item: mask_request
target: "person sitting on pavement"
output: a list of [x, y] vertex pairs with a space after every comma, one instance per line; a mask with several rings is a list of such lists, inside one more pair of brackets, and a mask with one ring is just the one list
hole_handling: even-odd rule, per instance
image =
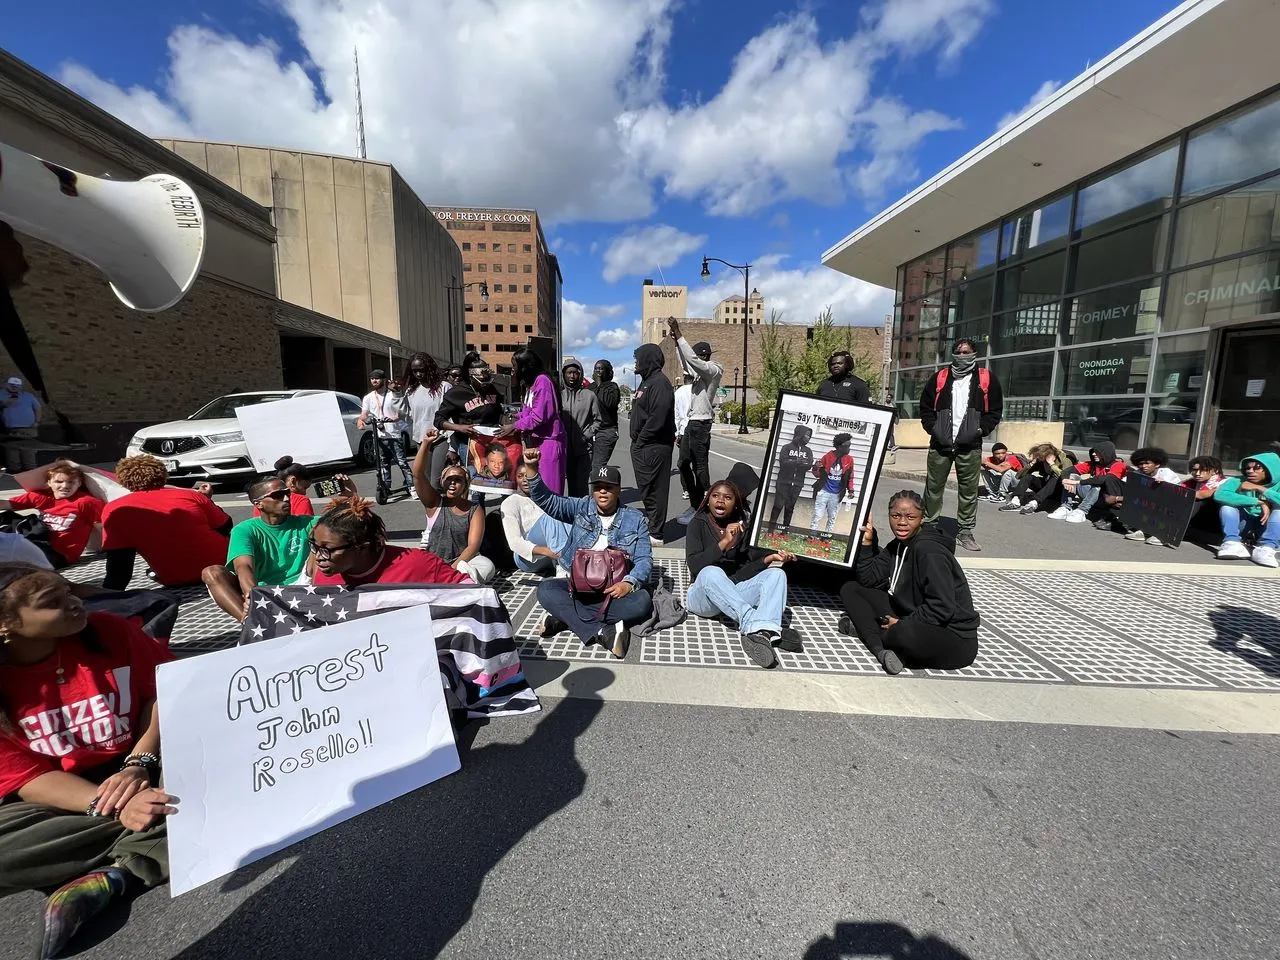
[[1220, 543], [1221, 528], [1218, 505], [1214, 501], [1215, 492], [1226, 480], [1221, 459], [1210, 456], [1196, 456], [1189, 463], [1190, 476], [1182, 481], [1182, 485], [1195, 493], [1195, 502], [1185, 538], [1194, 543]]
[[1007, 501], [1020, 473], [1025, 465], [1021, 456], [1009, 452], [1007, 445], [998, 441], [992, 446], [990, 455], [982, 459], [982, 469], [985, 491], [981, 498], [990, 502], [1002, 503]]
[[469, 492], [470, 476], [463, 466], [446, 466], [441, 473], [439, 491], [431, 482], [429, 475], [430, 449], [441, 436], [434, 428], [425, 434], [414, 460], [413, 475], [416, 491], [425, 511], [425, 527], [421, 540], [421, 548], [431, 552], [477, 583], [488, 583], [495, 578], [496, 568], [492, 561], [481, 554], [485, 531], [485, 514], [482, 506], [471, 501]]
[[333, 498], [330, 506], [313, 527], [308, 546], [315, 559], [315, 569], [311, 579], [315, 586], [337, 585], [352, 588], [373, 584], [469, 584], [474, 582], [469, 576], [457, 570], [429, 551], [388, 544], [385, 522], [373, 509], [371, 502], [359, 496]]
[[1107, 440], [1089, 449], [1089, 459], [1078, 464], [1061, 478], [1063, 493], [1061, 505], [1048, 515], [1050, 519], [1063, 520], [1072, 523], [1084, 523], [1103, 495], [1123, 496], [1123, 479], [1127, 471], [1125, 463], [1117, 459], [1115, 445]]
[[692, 345], [682, 335], [677, 318], [668, 318], [669, 332], [675, 343], [679, 360], [686, 375], [692, 376], [689, 405], [681, 435], [678, 468], [684, 487], [689, 494], [690, 505], [677, 520], [686, 525], [692, 520], [695, 508], [703, 501], [709, 486], [709, 458], [716, 399], [724, 373], [724, 367], [712, 359], [712, 346], [704, 340]]
[[517, 492], [504, 499], [500, 507], [503, 530], [517, 569], [544, 577], [554, 577], [559, 569], [557, 563], [568, 541], [570, 528], [568, 523], [551, 519], [529, 498], [529, 480], [537, 471], [522, 462], [517, 474]]
[[1068, 456], [1051, 443], [1041, 443], [1032, 447], [1028, 454], [1028, 463], [1018, 471], [1015, 482], [1009, 493], [1009, 499], [999, 507], [1001, 512], [1018, 512], [1022, 515], [1029, 515], [1061, 497], [1061, 478], [1073, 466]]
[[475, 479], [488, 486], [514, 489], [515, 484], [512, 478], [512, 466], [509, 460], [508, 449], [504, 444], [498, 441], [493, 441], [484, 450], [484, 458], [475, 463]]
[[[1280, 546], [1280, 454], [1268, 451], [1245, 458], [1240, 464], [1242, 477], [1229, 479], [1217, 487], [1214, 498], [1218, 505], [1223, 541], [1217, 555], [1218, 559], [1250, 559], [1260, 566], [1277, 568], [1277, 550]], [[1256, 543], [1251, 552], [1242, 541], [1247, 535]]]
[[161, 747], [156, 707], [156, 666], [173, 658], [165, 647], [128, 620], [110, 613], [89, 613], [60, 575], [25, 564], [0, 565], [0, 726], [0, 844], [0, 897], [20, 891], [55, 889], [45, 902], [38, 957], [58, 956], [79, 930], [112, 901], [166, 881], [169, 872], [165, 817], [176, 814], [175, 799], [157, 788]]
[[837, 623], [840, 633], [858, 636], [887, 673], [895, 676], [905, 667], [917, 669], [957, 670], [971, 665], [977, 656], [979, 616], [974, 608], [971, 591], [948, 538], [934, 525], [925, 525], [923, 499], [913, 491], [903, 490], [890, 497], [888, 513], [893, 542], [881, 549], [871, 520], [865, 524], [854, 578], [839, 590], [846, 613]]
[[115, 470], [117, 481], [132, 492], [105, 505], [102, 517], [103, 547], [106, 557], [105, 589], [124, 590], [131, 581], [136, 554], [141, 554], [159, 583], [171, 587], [200, 584], [205, 568], [225, 562], [232, 520], [209, 496], [192, 490], [167, 487], [168, 474], [162, 461], [145, 454], [120, 459]]
[[748, 547], [746, 543], [747, 504], [737, 487], [725, 479], [713, 484], [688, 527], [686, 535], [686, 559], [692, 581], [685, 601], [688, 612], [707, 619], [726, 615], [739, 630], [742, 648], [753, 664], [769, 669], [778, 663], [773, 646], [795, 653], [804, 649], [799, 632], [782, 626], [782, 617], [787, 605], [787, 576], [782, 567], [796, 558], [793, 554]]
[[[1129, 463], [1143, 474], [1158, 482], [1171, 483], [1177, 485], [1181, 485], [1181, 477], [1168, 467], [1169, 457], [1166, 451], [1157, 447], [1144, 447], [1132, 452]], [[1150, 545], [1164, 546], [1164, 542], [1160, 538], [1153, 535], [1149, 536], [1140, 529], [1126, 532], [1125, 539], [1131, 541], [1143, 541]], [[1108, 504], [1115, 508], [1123, 503], [1123, 493], [1117, 502]]]
[[625, 577], [605, 590], [602, 598], [575, 597], [567, 577], [542, 580], [537, 587], [538, 601], [547, 612], [540, 626], [539, 637], [548, 638], [570, 628], [586, 646], [599, 643], [618, 659], [625, 658], [629, 648], [631, 627], [648, 619], [653, 606], [648, 584], [652, 571], [652, 553], [645, 514], [620, 504], [621, 472], [608, 464], [592, 474], [591, 495], [583, 498], [566, 498], [550, 492], [537, 472], [541, 453], [535, 447], [524, 452], [525, 462], [532, 472], [528, 480], [529, 498], [553, 520], [571, 525], [568, 540], [559, 555], [558, 566], [568, 574], [572, 570], [573, 558], [579, 550], [617, 549], [627, 554], [631, 565]]
[[817, 478], [810, 529], [825, 541], [831, 539], [842, 497], [847, 493], [851, 496], [855, 486], [855, 467], [854, 460], [850, 453], [852, 437], [850, 433], [838, 433], [832, 439], [832, 449], [823, 455], [811, 468], [812, 475]]
[[95, 526], [100, 522], [106, 504], [85, 488], [83, 471], [74, 463], [58, 459], [46, 472], [46, 488], [49, 492], [25, 492], [6, 500], [0, 499], [0, 510], [36, 510], [47, 534], [47, 541], [43, 537], [32, 540], [56, 570], [77, 562], [89, 543]]
[[368, 426], [373, 426], [378, 448], [378, 473], [386, 488], [392, 488], [392, 462], [398, 465], [411, 499], [416, 497], [406, 456], [405, 435], [407, 423], [402, 414], [406, 406], [401, 395], [392, 390], [385, 371], [380, 368], [371, 371], [369, 378], [371, 391], [363, 397], [361, 412], [356, 424], [357, 428], [362, 431]]
[[232, 528], [225, 564], [211, 565], [203, 571], [202, 578], [211, 596], [221, 609], [240, 622], [246, 618], [253, 587], [261, 585], [280, 586], [309, 581], [303, 575], [311, 565], [307, 545], [317, 518], [312, 515], [293, 516], [290, 492], [276, 476], [254, 481], [246, 488], [250, 501], [260, 513]]

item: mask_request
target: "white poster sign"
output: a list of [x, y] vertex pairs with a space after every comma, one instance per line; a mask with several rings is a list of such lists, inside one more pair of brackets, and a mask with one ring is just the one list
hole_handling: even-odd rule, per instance
[[350, 459], [354, 453], [335, 395], [331, 393], [318, 393], [282, 400], [249, 405], [237, 409], [236, 413], [254, 468], [261, 472], [269, 472], [280, 457], [289, 455], [299, 464], [318, 464]]
[[460, 769], [460, 764], [442, 688], [429, 608], [422, 605], [161, 665], [157, 673], [165, 791], [178, 798], [178, 812], [167, 821], [172, 895], [176, 896]]
[[1262, 396], [1265, 389], [1266, 379], [1251, 379], [1247, 381], [1245, 395], [1248, 398], [1257, 398]]

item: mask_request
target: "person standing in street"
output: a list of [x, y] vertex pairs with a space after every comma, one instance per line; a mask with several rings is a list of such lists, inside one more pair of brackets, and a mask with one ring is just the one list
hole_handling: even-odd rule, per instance
[[434, 358], [426, 353], [418, 352], [412, 356], [403, 378], [405, 386], [404, 415], [409, 419], [409, 436], [415, 448], [420, 444], [427, 431], [435, 428], [435, 415], [450, 384], [445, 382]]
[[866, 381], [853, 374], [854, 364], [851, 354], [845, 350], [838, 350], [831, 354], [828, 361], [829, 376], [818, 385], [817, 395], [822, 398], [867, 403], [871, 402], [870, 389]]
[[688, 420], [680, 446], [681, 450], [679, 466], [682, 479], [689, 494], [690, 506], [679, 518], [679, 522], [688, 525], [709, 489], [709, 458], [714, 404], [724, 371], [722, 366], [711, 359], [712, 353], [709, 343], [704, 341], [692, 346], [682, 337], [678, 320], [671, 317], [668, 322], [684, 370], [694, 376]]
[[416, 499], [411, 472], [406, 457], [404, 425], [401, 415], [402, 398], [391, 390], [385, 370], [378, 368], [371, 371], [370, 380], [371, 391], [363, 398], [361, 414], [357, 422], [357, 429], [364, 430], [370, 421], [378, 421], [374, 425], [379, 451], [379, 461], [378, 468], [381, 476], [388, 489], [392, 486], [391, 468], [393, 460], [400, 469], [411, 499]]
[[497, 435], [500, 440], [518, 432], [523, 449], [541, 449], [540, 469], [543, 481], [549, 490], [557, 494], [563, 494], [566, 464], [565, 429], [561, 415], [559, 392], [551, 377], [546, 373], [541, 357], [527, 346], [512, 353], [512, 368], [518, 386], [525, 391], [523, 405], [513, 424], [502, 428]]
[[930, 436], [924, 501], [925, 523], [934, 524], [940, 517], [946, 482], [954, 466], [957, 478], [959, 506], [957, 544], [971, 552], [981, 549], [974, 535], [981, 478], [982, 441], [994, 431], [1002, 419], [1003, 395], [999, 382], [989, 368], [977, 368], [977, 352], [973, 341], [962, 337], [954, 345], [952, 363], [927, 380], [921, 395], [920, 410], [922, 427]]
[[[675, 406], [676, 438], [677, 447], [683, 452], [683, 440], [685, 428], [687, 426], [690, 403], [692, 395], [692, 376], [686, 373], [682, 385], [676, 389], [674, 398]], [[680, 478], [682, 489], [682, 500], [690, 500], [689, 488], [683, 469], [681, 469]]]
[[644, 503], [652, 546], [662, 546], [670, 485], [671, 464], [675, 441], [674, 390], [670, 381], [662, 371], [664, 360], [661, 348], [655, 344], [644, 344], [634, 352], [635, 370], [642, 379], [635, 393], [630, 416], [631, 455], [636, 482]]
[[21, 377], [13, 376], [6, 381], [6, 391], [3, 397], [3, 422], [5, 433], [11, 437], [32, 438], [36, 437], [41, 413], [41, 404], [34, 394], [23, 389], [24, 383]]
[[587, 496], [589, 478], [591, 467], [591, 446], [600, 424], [599, 404], [595, 394], [584, 386], [582, 365], [576, 358], [571, 356], [566, 358], [562, 366], [561, 402], [563, 426], [566, 437], [566, 481], [567, 495], [571, 497]]
[[598, 472], [598, 468], [609, 463], [618, 440], [618, 412], [621, 396], [619, 387], [613, 381], [614, 372], [611, 363], [606, 360], [600, 360], [594, 365], [591, 389], [596, 396], [598, 403], [600, 422], [591, 446], [592, 450], [591, 464], [593, 476]]

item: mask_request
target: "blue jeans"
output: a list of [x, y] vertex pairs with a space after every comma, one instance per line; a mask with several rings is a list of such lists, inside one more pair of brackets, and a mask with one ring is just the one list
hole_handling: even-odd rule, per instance
[[1224, 542], [1240, 542], [1243, 534], [1249, 533], [1257, 537], [1257, 545], [1280, 549], [1280, 508], [1273, 508], [1265, 528], [1260, 518], [1243, 512], [1240, 508], [1224, 505], [1219, 508], [1219, 515], [1223, 530]]
[[[552, 519], [544, 515], [530, 528], [525, 538], [535, 545], [548, 547], [558, 554], [562, 553], [568, 541], [569, 531], [569, 525]], [[514, 560], [518, 569], [522, 571], [528, 571], [532, 564], [516, 554]]]
[[603, 621], [596, 619], [602, 600], [588, 601], [574, 599], [569, 590], [569, 580], [562, 578], [542, 580], [537, 586], [537, 596], [540, 604], [552, 616], [560, 620], [583, 641], [587, 642], [600, 633], [606, 625], [621, 622], [628, 628], [644, 622], [652, 612], [652, 598], [647, 590], [638, 588], [623, 598], [609, 601]]
[[406, 487], [413, 489], [413, 480], [406, 458], [404, 434], [391, 437], [378, 436], [379, 456], [379, 474], [387, 486], [391, 487], [391, 464], [393, 459], [401, 470]]
[[[831, 493], [825, 490], [820, 490], [815, 497], [811, 527], [811, 531], [831, 533], [836, 520], [840, 502], [840, 493]], [[820, 520], [825, 513], [825, 529], [820, 524]]]
[[769, 568], [746, 581], [734, 583], [720, 567], [708, 566], [700, 572], [688, 591], [686, 605], [688, 611], [698, 616], [710, 618], [723, 614], [735, 621], [743, 634], [761, 631], [780, 633], [782, 616], [787, 604], [787, 578], [782, 569]]
[[1096, 504], [1102, 492], [1102, 488], [1098, 486], [1082, 486], [1077, 487], [1077, 494], [1067, 494], [1064, 498], [1064, 504], [1070, 509], [1078, 509], [1088, 514]]

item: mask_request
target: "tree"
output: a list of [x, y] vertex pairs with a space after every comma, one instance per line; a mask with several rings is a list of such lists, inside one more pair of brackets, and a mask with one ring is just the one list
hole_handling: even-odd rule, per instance
[[757, 390], [760, 400], [772, 405], [783, 388], [812, 394], [828, 375], [827, 360], [837, 350], [848, 350], [854, 358], [854, 373], [867, 382], [874, 400], [882, 395], [882, 373], [879, 357], [866, 350], [855, 352], [855, 336], [853, 326], [835, 324], [832, 308], [828, 307], [813, 322], [810, 335], [801, 351], [797, 352], [790, 341], [783, 337], [779, 328], [784, 325], [783, 315], [775, 309], [761, 333], [761, 370]]
[[793, 386], [795, 372], [795, 362], [792, 356], [790, 344], [784, 340], [778, 329], [782, 322], [782, 314], [774, 309], [767, 324], [761, 331], [761, 373], [757, 382], [757, 392], [761, 401], [771, 405], [775, 404], [779, 390]]

